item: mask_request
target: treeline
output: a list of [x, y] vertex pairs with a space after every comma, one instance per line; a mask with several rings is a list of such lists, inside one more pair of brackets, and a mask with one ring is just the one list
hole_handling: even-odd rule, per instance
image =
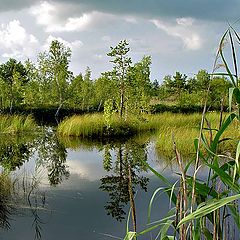
[[185, 108], [203, 105], [203, 100], [210, 85], [210, 93], [208, 97], [208, 104], [218, 108], [226, 103], [227, 93], [230, 83], [225, 77], [216, 77], [211, 80], [208, 73], [204, 70], [200, 70], [195, 77], [190, 78], [178, 72], [173, 76], [165, 76], [161, 85], [157, 80], [151, 82], [150, 77], [151, 56], [144, 56], [139, 62], [133, 63], [129, 55], [130, 48], [127, 41], [122, 41], [115, 47], [111, 47], [108, 54], [110, 62], [113, 62], [113, 68], [107, 72], [101, 73], [100, 77], [96, 79], [91, 79], [91, 72], [90, 67], [86, 69], [85, 73], [81, 73], [75, 76], [69, 69], [71, 57], [71, 50], [55, 39], [51, 44], [49, 50], [39, 54], [36, 63], [28, 60], [23, 63], [11, 58], [7, 62], [0, 65], [0, 109], [11, 113], [17, 109], [54, 109], [56, 117], [62, 109], [72, 109], [73, 111], [84, 112], [101, 111], [104, 109], [109, 112], [117, 112], [122, 116], [129, 114], [137, 114], [151, 111], [153, 105], [160, 104], [168, 106], [179, 106]]
[[184, 107], [202, 107], [207, 99], [207, 105], [215, 109], [220, 109], [221, 106], [225, 108], [228, 104], [227, 100], [228, 98], [228, 90], [231, 86], [230, 82], [226, 77], [220, 76], [211, 77], [206, 70], [199, 70], [197, 74], [193, 77], [189, 78], [184, 74], [179, 73], [181, 72], [176, 72], [174, 76], [165, 76], [162, 83], [159, 87], [158, 82], [154, 81], [155, 92], [155, 96], [163, 102], [167, 103], [167, 105], [172, 105]]

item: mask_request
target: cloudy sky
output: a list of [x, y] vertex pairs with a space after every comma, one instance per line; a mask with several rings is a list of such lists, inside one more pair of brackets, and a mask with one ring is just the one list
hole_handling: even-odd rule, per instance
[[[229, 23], [234, 23], [240, 16], [240, 0], [234, 0], [148, 0], [55, 0], [50, 1], [24, 0], [0, 0], [0, 61], [5, 62], [11, 57], [21, 60], [29, 58], [35, 62], [38, 53], [48, 49], [50, 41], [57, 39], [72, 49], [72, 55], [71, 70], [76, 74], [84, 72], [87, 66], [91, 68], [93, 78], [98, 77], [101, 72], [111, 69], [110, 59], [106, 56], [111, 46], [115, 46], [119, 41], [125, 39], [129, 41], [131, 50], [130, 55], [134, 62], [138, 61], [145, 55], [152, 55], [152, 79], [157, 79], [161, 82], [164, 75], [172, 75], [176, 70], [191, 76], [200, 69], [206, 69], [211, 71], [219, 39], [227, 27]], [[236, 26], [240, 25], [239, 21]]]

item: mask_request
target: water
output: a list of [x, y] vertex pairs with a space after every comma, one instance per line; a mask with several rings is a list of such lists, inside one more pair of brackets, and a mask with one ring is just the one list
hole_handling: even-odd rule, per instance
[[[146, 171], [143, 161], [146, 161], [159, 170], [164, 167], [165, 163], [161, 164], [157, 163], [153, 142], [150, 136], [142, 136], [126, 141], [107, 141], [103, 142], [95, 141], [86, 141], [70, 139], [59, 139], [52, 130], [49, 128], [44, 130], [42, 134], [28, 138], [0, 139], [0, 153], [2, 169], [9, 170], [14, 181], [15, 191], [12, 197], [8, 197], [7, 193], [1, 194], [3, 201], [0, 207], [4, 210], [4, 203], [11, 206], [1, 216], [1, 222], [0, 239], [9, 240], [22, 239], [26, 240], [36, 239], [57, 240], [66, 239], [123, 239], [126, 231], [126, 218], [130, 207], [129, 186], [131, 181], [131, 189], [135, 197], [134, 201], [137, 214], [137, 227], [138, 231], [145, 229], [147, 221], [147, 208], [151, 197], [156, 188], [164, 185], [159, 180]], [[165, 216], [168, 210], [168, 198], [164, 195], [160, 195], [153, 204], [151, 219], [153, 221]], [[144, 235], [141, 239], [150, 239], [150, 235]], [[171, 170], [165, 170], [165, 174], [170, 176]], [[129, 228], [133, 228], [130, 221]]]

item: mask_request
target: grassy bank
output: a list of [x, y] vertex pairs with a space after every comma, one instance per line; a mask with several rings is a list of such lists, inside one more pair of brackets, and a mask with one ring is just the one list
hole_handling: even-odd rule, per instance
[[[199, 128], [201, 120], [201, 114], [196, 114], [198, 113], [188, 115], [180, 114], [165, 113], [159, 115], [159, 120], [162, 124], [160, 125], [157, 139], [156, 144], [156, 149], [159, 154], [165, 157], [170, 158], [174, 157], [172, 135], [176, 143], [178, 149], [181, 153], [182, 156], [189, 156], [190, 154], [194, 154], [194, 139], [199, 137]], [[240, 128], [239, 123], [236, 119], [231, 126], [228, 127], [224, 133], [222, 139], [227, 138], [231, 138], [232, 140], [227, 141], [220, 143], [219, 147], [221, 152], [228, 154], [234, 149], [236, 149], [237, 141], [240, 137]], [[209, 123], [208, 126], [205, 122], [205, 124], [203, 132], [205, 135], [208, 142], [212, 140], [216, 134], [216, 130], [209, 131], [209, 128], [215, 129], [219, 129], [219, 125], [220, 113], [207, 113], [206, 117]], [[226, 115], [224, 113], [224, 118]]]
[[131, 136], [138, 133], [155, 130], [158, 128], [159, 124], [157, 120], [157, 115], [146, 116], [146, 118], [140, 120], [136, 117], [132, 116], [125, 120], [120, 119], [117, 115], [112, 116], [110, 125], [107, 124], [104, 118], [103, 114], [90, 114], [92, 115], [73, 116], [64, 120], [59, 124], [58, 129], [58, 133], [63, 136], [71, 136], [87, 138], [96, 137], [100, 138], [107, 137], [116, 137]]
[[[174, 156], [173, 151], [173, 145], [172, 138], [173, 134], [178, 148], [183, 155], [188, 155], [194, 152], [194, 144], [193, 146], [194, 139], [198, 137], [201, 118], [201, 113], [187, 114], [176, 114], [167, 112], [162, 114], [148, 115], [144, 116], [141, 120], [135, 116], [129, 117], [126, 121], [119, 119], [117, 115], [112, 117], [110, 126], [107, 127], [103, 114], [96, 114], [77, 116], [77, 115], [66, 119], [59, 124], [58, 128], [58, 132], [61, 136], [66, 137], [72, 136], [77, 137], [87, 138], [122, 137], [152, 131], [157, 132], [156, 149], [159, 154], [169, 158]], [[221, 150], [227, 152], [236, 147], [236, 140], [240, 138], [239, 122], [235, 121], [225, 132], [223, 138], [231, 138], [234, 140], [225, 142], [220, 145]], [[206, 130], [204, 130], [208, 141], [214, 136], [216, 132], [215, 130], [209, 131], [208, 128], [217, 129], [219, 128], [219, 124], [220, 114], [213, 112], [206, 115], [209, 125], [205, 125]], [[222, 116], [225, 117], [226, 113]]]
[[29, 116], [17, 115], [0, 115], [0, 133], [5, 134], [13, 134], [29, 133], [35, 130], [37, 126], [33, 118], [34, 117]]

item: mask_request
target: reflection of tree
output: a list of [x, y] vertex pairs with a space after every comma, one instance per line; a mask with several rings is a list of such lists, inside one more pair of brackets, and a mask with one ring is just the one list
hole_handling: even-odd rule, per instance
[[14, 207], [11, 207], [9, 203], [11, 200], [11, 182], [9, 177], [8, 176], [8, 175], [1, 173], [0, 176], [0, 228], [7, 229], [11, 228], [10, 227], [10, 218], [13, 208]]
[[56, 135], [56, 134], [51, 131], [46, 131], [43, 136], [39, 141], [38, 156], [38, 164], [43, 166], [47, 168], [48, 172], [48, 177], [50, 184], [55, 186], [60, 183], [65, 179], [63, 178], [68, 178], [70, 174], [68, 168], [67, 170], [66, 160], [67, 152], [65, 146], [60, 142], [59, 141]]
[[[147, 161], [146, 144], [138, 144], [134, 141], [130, 141], [123, 144], [119, 143], [114, 145], [106, 145], [104, 149], [104, 157], [103, 162], [104, 168], [108, 171], [112, 171], [112, 174], [104, 177], [101, 181], [100, 189], [109, 193], [109, 197], [110, 199], [105, 207], [108, 214], [120, 221], [124, 219], [125, 212], [124, 208], [130, 200], [131, 205], [134, 204], [133, 199], [131, 199], [131, 195], [133, 196], [136, 191], [136, 187], [139, 186], [146, 191], [147, 189], [148, 178], [140, 175], [142, 171], [146, 170], [142, 161]], [[116, 160], [114, 162], [111, 155], [111, 150], [115, 151], [117, 156]]]
[[14, 171], [15, 169], [20, 167], [26, 161], [28, 161], [32, 154], [32, 143], [26, 139], [14, 138], [10, 138], [6, 136], [4, 136], [4, 141], [0, 141], [0, 164], [5, 170]]

